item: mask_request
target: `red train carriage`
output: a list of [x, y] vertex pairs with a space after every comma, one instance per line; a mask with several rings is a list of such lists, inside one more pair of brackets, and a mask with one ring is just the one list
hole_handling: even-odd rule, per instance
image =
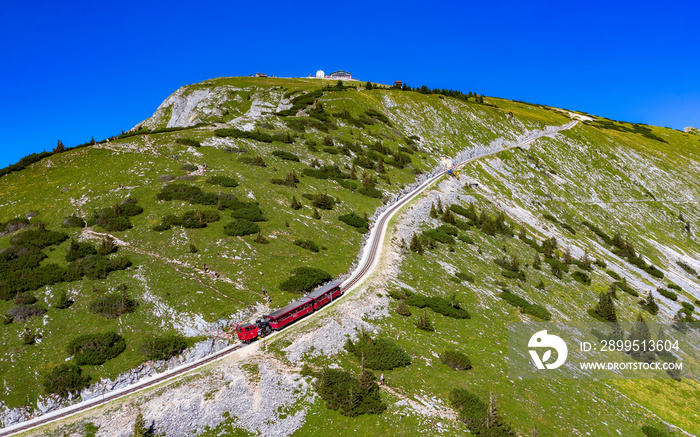
[[265, 316], [273, 330], [278, 330], [314, 311], [314, 306], [313, 308], [314, 300], [307, 297], [305, 297], [291, 303], [283, 308], [277, 310], [270, 314]]
[[307, 297], [313, 299], [314, 302], [313, 305], [314, 310], [317, 310], [328, 303], [342, 295], [341, 281], [333, 281], [307, 295]]
[[247, 324], [237, 325], [236, 327], [236, 331], [239, 338], [242, 342], [247, 343], [257, 338], [259, 330], [257, 326], [252, 324], [248, 323]]

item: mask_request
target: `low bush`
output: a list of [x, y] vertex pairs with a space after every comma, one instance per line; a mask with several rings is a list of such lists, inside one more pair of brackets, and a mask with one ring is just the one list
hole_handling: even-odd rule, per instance
[[301, 161], [300, 160], [299, 156], [298, 156], [293, 153], [286, 151], [280, 150], [276, 150], [272, 152], [273, 155], [282, 159], [297, 162]]
[[253, 132], [244, 131], [234, 128], [215, 129], [215, 135], [219, 137], [229, 137], [247, 139], [251, 139], [257, 141], [269, 143], [276, 141], [287, 143], [293, 143], [293, 138], [288, 134], [279, 133], [277, 134], [270, 134], [258, 131], [251, 131]]
[[574, 271], [576, 272], [572, 273], [572, 277], [579, 282], [585, 285], [589, 285], [591, 284], [591, 280], [589, 276], [585, 273], [580, 271]]
[[474, 282], [475, 280], [475, 276], [469, 273], [462, 272], [458, 272], [454, 275], [462, 281]]
[[359, 188], [358, 187], [357, 192], [368, 197], [375, 198], [382, 198], [384, 193], [380, 190], [374, 187], [368, 186], [367, 187], [363, 186]]
[[365, 233], [369, 228], [369, 221], [366, 219], [354, 213], [350, 213], [342, 215], [337, 218], [342, 222], [356, 228], [359, 231]]
[[129, 313], [134, 311], [138, 305], [138, 303], [123, 292], [122, 294], [110, 294], [96, 297], [88, 304], [88, 308], [91, 312], [107, 318], [116, 318], [123, 314]]
[[311, 240], [304, 240], [298, 239], [294, 241], [295, 246], [296, 245], [312, 252], [319, 252], [320, 250], [319, 246], [314, 242]]
[[411, 315], [410, 309], [403, 299], [398, 301], [396, 309], [397, 314], [407, 317]]
[[160, 360], [166, 360], [180, 353], [187, 347], [187, 343], [185, 337], [177, 334], [167, 334], [165, 335], [148, 336], [143, 340], [138, 349], [141, 354], [145, 355], [147, 359], [155, 361]]
[[242, 208], [234, 210], [231, 215], [232, 218], [240, 219], [244, 219], [252, 222], [267, 221], [262, 211], [258, 205], [254, 204], [249, 206]]
[[501, 276], [511, 279], [517, 279], [521, 281], [525, 281], [526, 280], [526, 276], [524, 272], [522, 271], [501, 270]]
[[379, 414], [386, 410], [388, 406], [380, 399], [379, 388], [375, 382], [376, 378], [372, 372], [364, 368], [359, 380], [347, 371], [338, 369], [325, 368], [317, 374], [317, 381], [315, 388], [320, 397], [325, 400], [328, 407], [333, 410], [339, 410], [342, 415], [352, 417], [364, 414]]
[[207, 183], [220, 186], [233, 188], [240, 184], [234, 179], [230, 177], [224, 176], [210, 176], [206, 181]]
[[675, 301], [679, 300], [678, 299], [678, 295], [674, 292], [667, 290], [663, 288], [658, 288], [657, 290], [660, 294], [668, 299]]
[[201, 144], [199, 141], [188, 138], [178, 138], [174, 141], [176, 141], [176, 143], [181, 144], [187, 146], [195, 147], [196, 148], [201, 146]]
[[134, 203], [130, 199], [130, 201], [115, 204], [113, 207], [102, 209], [94, 212], [88, 223], [88, 225], [96, 224], [111, 232], [118, 231], [124, 231], [131, 228], [132, 224], [129, 217], [135, 216], [143, 212], [143, 208]]
[[627, 281], [615, 281], [617, 282], [613, 282], [613, 285], [625, 292], [633, 296], [638, 297], [639, 297], [639, 293], [635, 290], [630, 287], [629, 286], [626, 282]]
[[521, 312], [534, 316], [546, 321], [551, 320], [551, 313], [543, 306], [536, 304], [532, 304], [522, 297], [516, 295], [509, 291], [503, 291], [500, 296], [502, 298], [511, 305], [520, 308]]
[[665, 431], [658, 429], [648, 425], [641, 426], [641, 430], [646, 437], [672, 437], [670, 434]]
[[699, 273], [692, 267], [686, 263], [680, 260], [675, 263], [679, 266], [685, 271], [690, 274], [695, 276]]
[[285, 291], [294, 292], [307, 292], [312, 290], [318, 286], [331, 280], [332, 276], [328, 273], [318, 268], [306, 267], [301, 267], [292, 271], [292, 276], [280, 284], [280, 288]]
[[435, 331], [435, 329], [430, 319], [425, 310], [424, 310], [422, 314], [419, 314], [418, 318], [415, 323], [415, 326], [420, 329], [427, 331]]
[[43, 304], [37, 303], [30, 304], [22, 304], [16, 305], [11, 308], [7, 311], [7, 317], [8, 317], [16, 321], [24, 321], [29, 319], [33, 317], [41, 316], [46, 313], [47, 309]]
[[619, 281], [622, 279], [619, 274], [611, 270], [606, 270], [606, 272], [609, 276], [618, 281]]
[[85, 226], [85, 221], [80, 217], [73, 215], [72, 216], [66, 217], [63, 221], [61, 225], [65, 228], [73, 228], [71, 227], [84, 228]]
[[112, 331], [103, 333], [82, 335], [70, 341], [66, 347], [66, 352], [70, 355], [74, 355], [74, 362], [78, 365], [100, 365], [117, 356], [125, 350], [126, 346], [126, 342], [122, 336]]
[[674, 290], [681, 291], [682, 291], [682, 288], [676, 284], [672, 283], [668, 283], [670, 284], [667, 284], [667, 287]]
[[323, 180], [327, 179], [342, 180], [351, 178], [350, 174], [342, 172], [338, 166], [325, 165], [319, 168], [307, 168], [302, 170], [302, 174], [305, 176], [309, 176], [314, 178]]
[[404, 290], [406, 304], [420, 308], [429, 308], [435, 312], [444, 315], [444, 316], [459, 319], [469, 319], [470, 317], [469, 313], [460, 307], [456, 302], [451, 302], [443, 297], [429, 297], [416, 294], [406, 290]]
[[428, 239], [445, 244], [454, 244], [455, 240], [452, 235], [450, 235], [437, 229], [432, 229], [423, 232], [423, 236]]
[[19, 293], [14, 297], [13, 302], [16, 305], [26, 305], [33, 304], [37, 302], [37, 299], [35, 295], [30, 291], [27, 292]]
[[198, 168], [196, 165], [188, 164], [184, 164], [181, 166], [181, 170], [189, 172], [193, 172], [198, 170]]
[[457, 351], [445, 350], [440, 356], [440, 361], [444, 364], [456, 370], [468, 370], [472, 368], [471, 363], [467, 355]]
[[468, 244], [473, 244], [475, 243], [473, 239], [467, 235], [461, 234], [457, 236], [458, 239]]
[[225, 235], [232, 236], [242, 236], [259, 233], [260, 229], [258, 224], [249, 220], [243, 219], [236, 219], [231, 222], [225, 225], [223, 230]]
[[48, 394], [56, 394], [60, 396], [65, 397], [71, 394], [76, 394], [89, 385], [91, 377], [82, 373], [81, 369], [78, 365], [71, 363], [65, 363], [55, 367], [48, 374], [44, 376], [43, 383], [44, 390]]
[[334, 198], [326, 193], [320, 194], [304, 194], [304, 197], [311, 200], [313, 206], [320, 209], [327, 210], [332, 210], [336, 202]]
[[20, 233], [11, 238], [10, 241], [15, 246], [28, 248], [29, 247], [33, 247], [38, 249], [42, 249], [50, 246], [57, 245], [68, 239], [68, 235], [64, 233], [46, 230], [47, 229], [30, 229]]
[[298, 182], [290, 181], [285, 179], [273, 178], [268, 181], [273, 184], [291, 187], [296, 188]]
[[66, 255], [66, 261], [71, 262], [85, 257], [89, 255], [97, 255], [97, 251], [96, 247], [92, 244], [88, 242], [81, 243], [71, 240], [68, 253]]
[[407, 366], [411, 364], [411, 358], [401, 347], [391, 340], [383, 338], [372, 339], [369, 334], [365, 332], [361, 332], [356, 343], [348, 338], [345, 345], [345, 349], [360, 359], [364, 356], [365, 362], [365, 367], [375, 370], [390, 370], [395, 368]]

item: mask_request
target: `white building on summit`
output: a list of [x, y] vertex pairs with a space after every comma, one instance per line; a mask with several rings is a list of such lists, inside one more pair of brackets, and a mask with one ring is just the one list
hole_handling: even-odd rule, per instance
[[329, 74], [327, 74], [322, 70], [318, 70], [315, 74], [315, 76], [309, 75], [309, 79], [313, 77], [323, 79], [332, 79], [353, 80], [357, 80], [353, 78], [351, 73], [343, 70], [336, 71]]
[[325, 72], [322, 70], [318, 70], [315, 75], [316, 78], [325, 78]]

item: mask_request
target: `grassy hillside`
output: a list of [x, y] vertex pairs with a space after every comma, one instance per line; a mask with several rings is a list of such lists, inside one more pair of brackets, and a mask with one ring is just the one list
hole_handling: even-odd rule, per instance
[[[143, 338], [172, 332], [188, 336], [191, 343], [207, 336], [222, 323], [250, 318], [294, 299], [298, 294], [282, 291], [279, 286], [298, 267], [318, 267], [335, 277], [348, 271], [358, 253], [363, 234], [337, 219], [343, 214], [372, 215], [374, 210], [418, 175], [438, 165], [440, 156], [450, 156], [473, 144], [486, 144], [496, 137], [513, 138], [529, 129], [566, 122], [569, 118], [554, 110], [493, 99], [480, 104], [467, 100], [395, 90], [363, 90], [335, 87], [335, 83], [302, 79], [221, 78], [182, 88], [138, 129], [106, 141], [51, 155], [25, 168], [0, 177], [0, 219], [4, 232], [0, 236], [0, 250], [20, 246], [12, 241], [29, 229], [46, 229], [67, 234], [67, 240], [41, 249], [40, 268], [77, 269], [85, 261], [68, 262], [66, 256], [72, 240], [100, 244], [105, 237], [114, 238], [119, 245], [117, 252], [104, 258], [128, 257], [131, 267], [104, 275], [83, 276], [29, 290], [45, 313], [25, 320], [16, 319], [0, 327], [3, 404], [10, 407], [32, 404], [42, 392], [41, 381], [46, 373], [69, 358], [65, 346], [78, 335], [114, 331], [124, 336], [127, 350], [102, 365], [83, 365], [83, 371], [96, 379], [115, 376], [147, 359], [137, 349]], [[90, 304], [105, 296], [120, 296], [124, 286], [137, 305], [134, 311], [110, 319], [90, 311]], [[126, 199], [136, 200], [144, 212], [129, 217], [132, 228], [110, 231], [104, 222], [90, 220], [99, 210], [123, 211]], [[257, 221], [262, 244], [256, 234], [233, 238], [224, 232], [235, 217], [250, 217], [259, 208], [265, 221]], [[193, 203], [187, 200], [161, 200], [160, 191], [174, 184], [184, 184], [210, 194]], [[169, 215], [181, 217], [190, 212], [201, 227], [203, 214], [220, 218], [197, 229], [176, 225], [167, 230], [154, 230]], [[0, 312], [7, 313], [18, 305], [12, 299], [17, 290], [5, 275], [2, 285], [9, 299], [0, 301]], [[317, 208], [320, 218], [314, 218], [313, 198], [326, 193], [336, 203], [328, 210]], [[232, 178], [238, 185], [227, 187], [206, 182], [212, 175]], [[88, 228], [64, 227], [65, 219], [74, 215], [88, 222]], [[293, 170], [300, 179], [296, 187], [271, 183], [284, 181]], [[314, 252], [293, 243], [298, 240], [311, 240], [321, 250]], [[75, 303], [65, 310], [56, 307], [62, 293]], [[255, 133], [254, 138], [239, 138], [241, 132], [221, 129], [240, 129]], [[7, 227], [3, 224], [30, 216], [25, 224]], [[268, 306], [261, 292], [263, 285], [270, 293], [272, 301]], [[297, 210], [290, 208], [293, 196], [304, 206]], [[217, 279], [203, 270], [204, 264], [219, 274]], [[36, 337], [35, 344], [23, 344], [27, 335]], [[24, 277], [37, 276], [32, 269]]]

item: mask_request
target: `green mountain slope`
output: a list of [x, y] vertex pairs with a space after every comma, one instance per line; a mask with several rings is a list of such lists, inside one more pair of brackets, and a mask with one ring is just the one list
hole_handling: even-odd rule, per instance
[[[113, 377], [145, 360], [137, 349], [144, 337], [177, 331], [197, 341], [224, 325], [279, 306], [296, 297], [278, 287], [297, 267], [319, 267], [335, 277], [348, 271], [357, 255], [363, 235], [337, 218], [345, 214], [371, 215], [378, 206], [415, 179], [417, 174], [437, 166], [439, 156], [450, 156], [474, 142], [486, 143], [497, 137], [513, 138], [531, 128], [563, 123], [568, 119], [555, 111], [507, 102], [508, 110], [466, 100], [394, 90], [363, 91], [335, 87], [335, 83], [311, 80], [224, 78], [184, 87], [168, 99], [152, 118], [124, 136], [52, 155], [20, 171], [0, 177], [1, 223], [35, 212], [27, 227], [43, 223], [47, 229], [67, 233], [69, 239], [41, 251], [47, 256], [40, 265], [55, 264], [64, 269], [70, 266], [65, 257], [72, 239], [99, 244], [106, 235], [117, 239], [118, 253], [106, 257], [126, 256], [133, 265], [126, 270], [44, 286], [32, 291], [46, 314], [2, 326], [3, 404], [13, 407], [33, 402], [41, 392], [42, 376], [67, 359], [66, 344], [77, 335], [115, 330], [126, 338], [126, 351], [103, 364], [84, 368], [94, 379]], [[90, 218], [99, 210], [114, 209], [128, 198], [136, 200], [144, 212], [130, 217], [131, 229], [110, 231]], [[266, 244], [255, 243], [256, 236], [230, 237], [223, 230], [240, 211], [241, 201], [243, 209], [259, 207], [265, 220], [257, 222]], [[138, 305], [135, 311], [111, 319], [90, 312], [90, 304], [102, 296], [119, 295], [122, 284]], [[218, 201], [192, 204], [188, 201], [156, 199], [162, 188], [181, 183], [238, 203], [232, 206]], [[167, 215], [218, 213], [220, 220], [198, 229], [176, 226], [164, 231], [153, 230]], [[226, 128], [280, 136], [271, 142], [217, 135], [216, 130]], [[330, 211], [318, 208], [321, 218], [315, 220], [311, 197], [325, 194], [337, 202]], [[0, 250], [15, 245], [11, 240], [24, 231], [10, 226], [0, 239]], [[88, 221], [89, 228], [66, 228], [61, 225], [72, 215]], [[238, 186], [226, 187], [206, 182], [212, 175], [233, 178]], [[296, 188], [271, 183], [271, 179], [284, 180], [292, 170], [300, 180]], [[76, 303], [65, 310], [54, 307], [63, 292]], [[311, 240], [321, 249], [316, 253], [294, 244], [295, 240]], [[26, 331], [37, 336], [36, 344], [24, 346], [21, 334]], [[16, 304], [11, 299], [0, 301], [1, 312], [8, 313]], [[319, 170], [332, 165], [325, 170], [342, 178], [319, 180]], [[18, 289], [5, 281], [5, 297], [12, 298]], [[286, 160], [274, 151], [292, 152], [300, 161]], [[293, 196], [305, 206], [297, 211], [290, 208]], [[273, 301], [268, 305], [260, 290], [265, 286]], [[249, 164], [259, 155], [265, 167]], [[204, 265], [218, 273], [218, 278], [204, 271]]]

